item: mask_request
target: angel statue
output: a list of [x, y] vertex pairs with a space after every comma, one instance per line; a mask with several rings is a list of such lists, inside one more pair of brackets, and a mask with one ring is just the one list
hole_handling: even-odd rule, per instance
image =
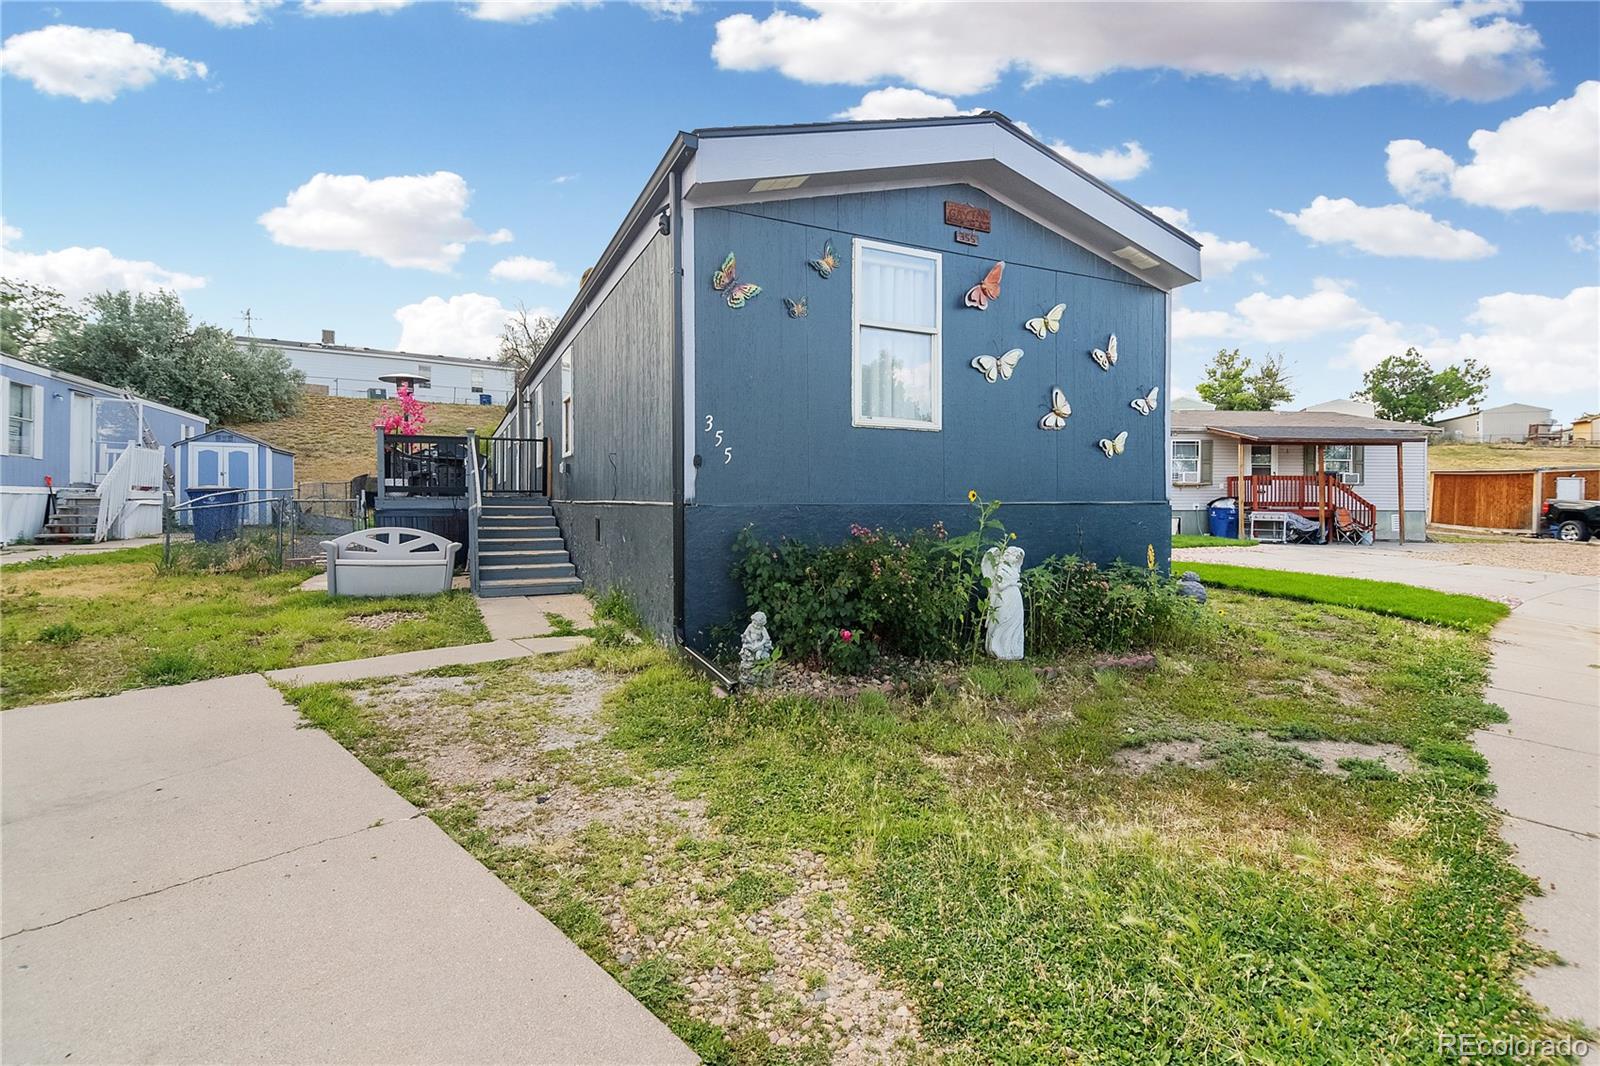
[[773, 645], [766, 628], [767, 617], [764, 612], [757, 611], [752, 614], [750, 623], [742, 634], [740, 656], [740, 684], [757, 684], [759, 671], [756, 664], [771, 659]]
[[999, 660], [1019, 660], [1023, 658], [1025, 646], [1023, 601], [1020, 589], [1020, 581], [1025, 553], [1021, 547], [1013, 545], [1008, 547], [993, 547], [985, 553], [981, 566], [983, 576], [989, 581], [987, 636], [987, 651]]

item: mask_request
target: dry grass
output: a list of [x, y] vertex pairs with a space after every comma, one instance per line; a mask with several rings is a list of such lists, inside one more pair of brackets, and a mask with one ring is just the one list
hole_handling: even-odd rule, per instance
[[[374, 472], [374, 439], [371, 425], [384, 401], [357, 398], [304, 395], [300, 413], [278, 421], [250, 423], [229, 427], [295, 453], [297, 481], [346, 482], [357, 475]], [[460, 434], [470, 427], [485, 436], [497, 426], [503, 413], [503, 406], [429, 404], [428, 433]]]
[[1559, 447], [1506, 443], [1442, 443], [1431, 446], [1427, 452], [1430, 470], [1475, 470], [1532, 469], [1541, 467], [1600, 466], [1600, 448], [1580, 447]]

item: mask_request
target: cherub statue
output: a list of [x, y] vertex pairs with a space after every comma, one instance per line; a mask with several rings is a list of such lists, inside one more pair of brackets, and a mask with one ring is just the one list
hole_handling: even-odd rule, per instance
[[773, 645], [766, 628], [767, 617], [764, 612], [757, 611], [752, 614], [750, 623], [742, 634], [740, 657], [740, 680], [742, 684], [755, 684], [762, 671], [758, 670], [756, 664], [771, 659]]
[[1020, 580], [1025, 554], [1022, 548], [1014, 545], [1005, 548], [995, 547], [986, 552], [982, 562], [982, 573], [990, 581], [988, 605], [987, 649], [993, 657], [1003, 660], [1021, 660], [1025, 655], [1024, 611]]

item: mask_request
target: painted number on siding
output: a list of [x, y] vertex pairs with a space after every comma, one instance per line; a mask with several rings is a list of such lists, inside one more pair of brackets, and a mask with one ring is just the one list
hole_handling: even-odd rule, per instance
[[706, 414], [705, 419], [704, 433], [714, 433], [714, 446], [722, 448], [724, 456], [724, 465], [730, 464], [733, 457], [733, 450], [731, 446], [724, 446], [724, 431], [714, 429], [714, 417]]

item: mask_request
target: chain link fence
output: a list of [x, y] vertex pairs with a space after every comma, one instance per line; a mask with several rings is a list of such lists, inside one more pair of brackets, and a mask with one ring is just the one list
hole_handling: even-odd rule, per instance
[[348, 496], [347, 485], [333, 483], [342, 495], [305, 495], [279, 490], [207, 490], [181, 502], [168, 497], [164, 509], [164, 569], [217, 572], [262, 573], [320, 564], [324, 557], [321, 542], [367, 527], [367, 513], [359, 499]]

